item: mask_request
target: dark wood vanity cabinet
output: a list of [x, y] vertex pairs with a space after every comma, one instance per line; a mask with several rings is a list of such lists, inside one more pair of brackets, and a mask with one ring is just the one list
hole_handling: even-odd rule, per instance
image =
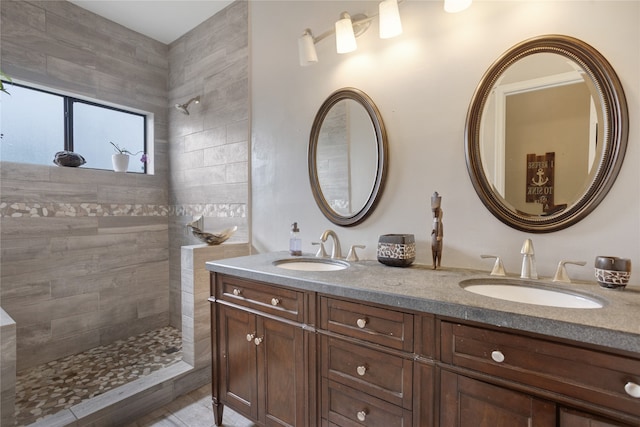
[[321, 344], [320, 360], [321, 368], [321, 408], [322, 426], [369, 426], [400, 427], [413, 425], [413, 389], [414, 367], [413, 356], [414, 334], [414, 315], [381, 307], [328, 297], [319, 296], [319, 323], [318, 332]]
[[627, 394], [624, 387], [640, 383], [640, 355], [490, 326], [326, 295], [212, 273], [212, 391], [216, 423], [221, 426], [223, 405], [227, 405], [261, 426], [338, 427], [436, 427], [640, 427], [640, 400]]
[[237, 279], [219, 274], [212, 284], [216, 293], [212, 307], [213, 380], [212, 389], [216, 424], [221, 426], [223, 405], [228, 405], [236, 411], [264, 426], [312, 426], [316, 424], [309, 421], [313, 411], [309, 406], [311, 390], [315, 387], [308, 360], [313, 360], [310, 354], [316, 348], [313, 333], [310, 340], [303, 327], [303, 317], [304, 293], [270, 285]]
[[555, 417], [556, 409], [553, 403], [535, 398], [529, 395], [480, 381], [442, 369], [440, 376], [440, 426], [509, 427], [547, 427], [556, 426]]
[[442, 321], [441, 325], [440, 426], [496, 426], [571, 427], [640, 426], [640, 400], [625, 393], [625, 384], [640, 381], [640, 358], [617, 354], [545, 339], [544, 337], [523, 335], [481, 326]]

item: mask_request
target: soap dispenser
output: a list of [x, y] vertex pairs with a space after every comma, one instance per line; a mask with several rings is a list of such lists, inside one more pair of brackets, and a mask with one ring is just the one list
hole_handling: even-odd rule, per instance
[[290, 254], [294, 256], [302, 256], [301, 245], [301, 240], [299, 236], [299, 230], [297, 223], [298, 222], [294, 222], [291, 227], [290, 240]]

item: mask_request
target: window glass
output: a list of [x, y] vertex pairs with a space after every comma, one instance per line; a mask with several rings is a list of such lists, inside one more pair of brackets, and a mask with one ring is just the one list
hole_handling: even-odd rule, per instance
[[110, 141], [131, 155], [127, 172], [146, 173], [146, 162], [140, 162], [145, 151], [146, 131], [146, 115], [128, 111], [42, 90], [30, 88], [19, 84], [8, 84], [4, 86], [11, 94], [0, 93], [0, 130], [2, 134], [0, 156], [0, 160], [33, 164], [52, 165], [56, 152], [66, 150], [73, 151], [85, 157], [86, 163], [81, 167], [112, 170], [112, 154], [118, 153]]
[[143, 172], [145, 164], [140, 160], [144, 150], [145, 132], [145, 120], [144, 116], [87, 103], [76, 101], [73, 105], [73, 141], [74, 151], [79, 153], [87, 160], [86, 167], [104, 169], [111, 169], [111, 155], [118, 152], [110, 142], [117, 145], [120, 149], [125, 150], [131, 155], [129, 162], [128, 172]]
[[64, 149], [64, 98], [58, 95], [30, 89], [15, 85], [6, 85], [5, 87], [11, 94], [1, 93], [0, 98], [0, 130], [2, 134], [0, 154], [0, 160], [6, 161], [37, 164], [52, 165], [55, 153]]

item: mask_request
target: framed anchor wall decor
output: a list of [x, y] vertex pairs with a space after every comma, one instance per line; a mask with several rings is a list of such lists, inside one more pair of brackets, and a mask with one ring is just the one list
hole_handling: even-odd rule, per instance
[[527, 178], [526, 183], [526, 203], [536, 203], [541, 204], [545, 213], [555, 210], [554, 197], [554, 179], [555, 157], [555, 152], [548, 152], [543, 155], [527, 154], [526, 163]]

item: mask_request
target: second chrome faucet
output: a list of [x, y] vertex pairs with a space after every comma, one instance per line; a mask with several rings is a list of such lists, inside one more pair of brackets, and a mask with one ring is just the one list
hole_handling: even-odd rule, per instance
[[522, 247], [521, 252], [523, 259], [522, 258], [521, 278], [530, 279], [538, 279], [538, 276], [536, 268], [534, 247], [531, 239], [526, 239]]

